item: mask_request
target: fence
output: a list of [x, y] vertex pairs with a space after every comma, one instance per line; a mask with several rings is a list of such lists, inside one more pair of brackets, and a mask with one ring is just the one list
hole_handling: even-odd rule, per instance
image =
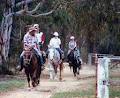
[[[115, 67], [117, 65], [112, 64], [116, 62], [118, 62], [115, 64], [119, 64], [120, 62], [120, 57], [118, 56], [104, 57], [103, 55], [103, 58], [98, 58], [97, 71], [96, 69], [97, 73], [96, 71], [97, 75], [97, 79], [96, 77], [97, 81], [97, 96], [95, 97], [100, 98], [109, 98], [109, 88], [111, 84], [112, 86], [115, 80], [110, 79], [110, 76], [109, 76], [111, 72], [111, 68]], [[119, 82], [120, 82], [120, 81], [116, 81]], [[116, 82], [114, 83], [116, 84]]]
[[[89, 53], [88, 56], [88, 65], [95, 65], [95, 54], [93, 53]], [[98, 54], [96, 55], [100, 58], [107, 57], [113, 57], [113, 55], [111, 54]]]

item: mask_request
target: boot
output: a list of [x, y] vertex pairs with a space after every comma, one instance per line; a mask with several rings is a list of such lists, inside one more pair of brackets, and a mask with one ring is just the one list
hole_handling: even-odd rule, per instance
[[16, 68], [18, 71], [22, 71], [23, 67], [23, 57], [20, 57], [20, 62], [19, 66], [18, 64]]
[[45, 69], [42, 56], [39, 56], [39, 65], [41, 66], [41, 70], [44, 70]]

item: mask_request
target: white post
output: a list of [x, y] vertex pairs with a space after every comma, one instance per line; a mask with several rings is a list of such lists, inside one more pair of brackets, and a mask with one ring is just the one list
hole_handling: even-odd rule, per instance
[[110, 59], [106, 57], [102, 58], [99, 58], [98, 61], [98, 67], [97, 71], [98, 69], [97, 76], [97, 98], [109, 98], [109, 90], [108, 86], [109, 74], [109, 68], [108, 70], [109, 66], [108, 68], [110, 60]]
[[88, 55], [88, 65], [92, 65], [92, 54], [90, 52]]

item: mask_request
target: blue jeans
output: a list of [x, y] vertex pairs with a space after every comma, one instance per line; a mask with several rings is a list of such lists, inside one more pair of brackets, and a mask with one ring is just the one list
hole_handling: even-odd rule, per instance
[[62, 56], [63, 52], [60, 48], [56, 48], [56, 49], [60, 54], [60, 59], [62, 59]]

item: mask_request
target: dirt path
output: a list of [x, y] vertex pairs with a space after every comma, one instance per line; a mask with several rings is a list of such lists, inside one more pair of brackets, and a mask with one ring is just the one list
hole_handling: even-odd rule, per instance
[[[95, 73], [95, 71], [93, 67], [92, 68], [87, 66], [83, 66], [79, 76], [78, 79], [74, 77], [73, 76], [72, 72], [70, 72], [70, 70], [67, 65], [64, 69], [63, 74], [63, 80], [64, 81], [60, 82], [56, 80], [57, 81], [52, 81], [48, 79], [41, 79], [41, 82], [39, 86], [35, 88], [29, 89], [28, 90], [27, 85], [25, 88], [16, 90], [17, 91], [12, 91], [6, 94], [2, 95], [0, 95], [0, 98], [51, 98], [51, 97], [54, 93], [59, 92], [69, 91], [79, 88], [79, 86], [77, 85], [85, 86], [83, 85], [84, 83], [87, 88], [86, 84], [89, 82], [90, 82], [94, 81]], [[46, 71], [44, 72], [43, 73], [43, 74], [48, 72]], [[83, 89], [85, 89], [84, 86]]]

